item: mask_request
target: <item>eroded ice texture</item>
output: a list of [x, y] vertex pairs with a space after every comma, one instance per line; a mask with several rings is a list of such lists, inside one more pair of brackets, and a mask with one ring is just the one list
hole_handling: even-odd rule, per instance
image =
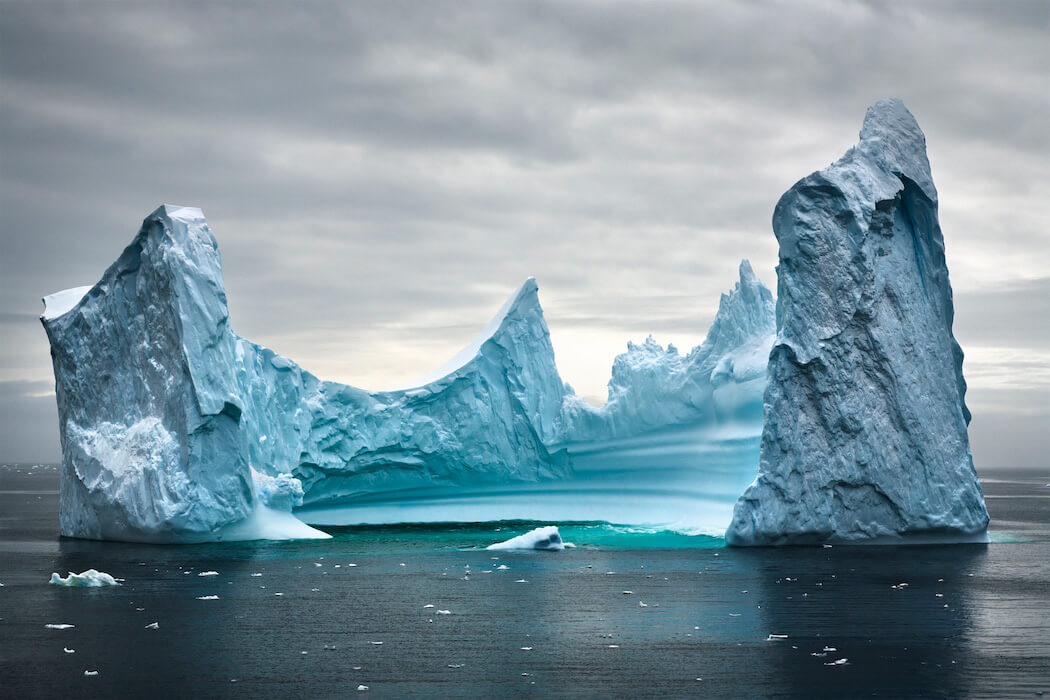
[[628, 351], [615, 358], [606, 405], [597, 409], [573, 394], [566, 398], [566, 436], [575, 441], [589, 441], [631, 437], [666, 428], [703, 426], [737, 422], [753, 424], [756, 436], [760, 431], [767, 362], [775, 331], [775, 304], [771, 293], [756, 277], [748, 260], [743, 260], [739, 267], [739, 279], [732, 291], [722, 295], [717, 315], [703, 343], [682, 357], [672, 344], [665, 349], [650, 336], [642, 344], [628, 343]]
[[778, 272], [777, 337], [771, 352], [759, 475], [738, 502], [726, 539], [733, 545], [752, 545], [912, 538], [965, 540], [982, 538], [989, 520], [969, 450], [961, 351], [952, 334], [953, 306], [924, 134], [900, 100], [886, 100], [869, 107], [858, 144], [834, 164], [797, 182], [779, 201], [772, 222], [781, 247]]
[[533, 279], [526, 281], [476, 342], [469, 359], [458, 361], [448, 374], [408, 390], [375, 393], [320, 380], [287, 359], [237, 336], [230, 327], [218, 246], [199, 209], [163, 206], [149, 216], [133, 242], [93, 288], [49, 296], [42, 320], [51, 343], [63, 449], [60, 521], [65, 536], [162, 542], [324, 536], [288, 514], [295, 506], [338, 503], [397, 491], [410, 501], [412, 489], [556, 479], [568, 470], [565, 453], [550, 454], [544, 444], [556, 442], [563, 392]]
[[163, 206], [146, 219], [136, 238], [96, 285], [47, 296], [43, 323], [51, 341], [62, 437], [61, 528], [64, 535], [93, 538], [169, 542], [325, 536], [303, 523], [328, 524], [503, 520], [598, 520], [720, 534], [740, 491], [754, 477], [766, 359], [774, 325], [772, 297], [744, 260], [736, 288], [724, 296], [706, 341], [684, 357], [649, 340], [616, 359], [607, 406], [595, 409], [576, 397], [560, 378], [534, 279], [527, 279], [471, 344], [437, 371], [402, 389], [376, 393], [319, 379], [290, 360], [236, 335], [231, 329], [217, 244], [199, 208]]

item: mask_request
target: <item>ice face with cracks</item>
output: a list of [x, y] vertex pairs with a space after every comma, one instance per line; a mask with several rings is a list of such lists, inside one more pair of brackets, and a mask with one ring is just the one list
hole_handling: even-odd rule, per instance
[[773, 214], [773, 228], [781, 247], [778, 274], [777, 336], [771, 353], [758, 478], [741, 497], [726, 535], [729, 544], [750, 545], [834, 542], [984, 540], [988, 517], [969, 448], [961, 351], [952, 333], [953, 305], [924, 133], [900, 100], [886, 100], [869, 107], [858, 144], [832, 165], [799, 181], [782, 197]]
[[[725, 296], [706, 342], [687, 356], [652, 351], [654, 343], [631, 347], [617, 362], [606, 408], [585, 406], [560, 379], [534, 279], [527, 279], [472, 343], [441, 369], [399, 390], [372, 392], [319, 379], [290, 360], [236, 335], [231, 328], [217, 243], [199, 209], [165, 205], [146, 218], [138, 235], [97, 284], [48, 296], [42, 321], [51, 343], [63, 449], [60, 521], [64, 535], [103, 539], [173, 542], [326, 536], [301, 522], [344, 525], [365, 522], [475, 521], [510, 519], [561, 520], [585, 519], [648, 525], [666, 524], [713, 533], [725, 528], [732, 502], [754, 474], [765, 350], [772, 337], [772, 298], [744, 263], [737, 288]], [[625, 501], [621, 490], [634, 484], [638, 498]]]

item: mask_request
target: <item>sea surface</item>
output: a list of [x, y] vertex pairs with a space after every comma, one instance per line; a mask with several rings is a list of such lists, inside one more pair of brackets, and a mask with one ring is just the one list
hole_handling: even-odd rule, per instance
[[[318, 698], [341, 697], [497, 698], [502, 697], [886, 697], [1033, 697], [1050, 691], [1050, 471], [981, 470], [994, 541], [987, 545], [728, 549], [720, 539], [589, 523], [554, 523], [576, 548], [558, 552], [490, 552], [483, 548], [544, 523], [508, 522], [486, 524], [327, 528], [335, 537], [326, 541], [159, 546], [71, 540], [58, 537], [58, 474], [54, 465], [0, 465], [0, 697]], [[48, 585], [50, 574], [96, 568], [123, 580], [120, 587], [92, 589]]]

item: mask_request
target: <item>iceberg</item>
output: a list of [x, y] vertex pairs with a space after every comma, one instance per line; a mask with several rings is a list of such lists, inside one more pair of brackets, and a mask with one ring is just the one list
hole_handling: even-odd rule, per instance
[[199, 208], [163, 205], [146, 218], [136, 237], [96, 284], [47, 296], [41, 320], [51, 344], [62, 447], [60, 524], [65, 536], [147, 542], [191, 542], [328, 537], [310, 525], [446, 521], [537, 520], [603, 520], [626, 524], [662, 524], [710, 534], [724, 530], [733, 502], [755, 473], [766, 357], [774, 328], [772, 296], [743, 261], [737, 286], [724, 297], [706, 341], [684, 357], [649, 340], [616, 359], [607, 406], [595, 409], [576, 396], [559, 375], [535, 280], [527, 278], [475, 339], [445, 365], [405, 387], [378, 393], [319, 379], [289, 359], [237, 335], [231, 327], [217, 242]]
[[93, 587], [116, 586], [122, 585], [116, 579], [109, 574], [95, 569], [89, 569], [79, 574], [70, 571], [66, 577], [61, 577], [57, 572], [52, 573], [49, 583], [52, 585], [71, 587]]
[[775, 333], [775, 304], [771, 293], [756, 277], [747, 259], [739, 265], [739, 279], [732, 291], [722, 295], [716, 317], [704, 341], [683, 357], [672, 344], [665, 349], [649, 336], [643, 344], [628, 343], [628, 352], [615, 357], [606, 404], [596, 409], [574, 394], [567, 395], [565, 403], [566, 436], [573, 441], [590, 441], [630, 437], [668, 428], [746, 422], [760, 426], [768, 357]]
[[490, 545], [485, 549], [492, 550], [531, 550], [562, 551], [567, 545], [562, 540], [557, 526], [544, 526], [530, 531], [502, 542]]
[[758, 477], [737, 502], [726, 538], [730, 545], [806, 544], [827, 542], [984, 541], [988, 517], [969, 449], [961, 349], [952, 334], [953, 304], [937, 211], [938, 201], [926, 153], [925, 135], [900, 100], [884, 100], [868, 108], [858, 144], [832, 165], [799, 181], [778, 201], [772, 223], [779, 245], [777, 333], [770, 357]]

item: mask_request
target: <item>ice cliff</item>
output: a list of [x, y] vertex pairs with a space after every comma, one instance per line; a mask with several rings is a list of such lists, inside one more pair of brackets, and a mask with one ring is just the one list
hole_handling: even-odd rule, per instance
[[47, 296], [42, 321], [51, 343], [63, 452], [60, 522], [63, 535], [91, 538], [163, 542], [325, 536], [289, 514], [293, 507], [364, 496], [377, 491], [403, 491], [434, 484], [456, 485], [556, 478], [567, 471], [565, 454], [550, 454], [543, 445], [554, 442], [564, 394], [532, 278], [526, 281], [472, 346], [436, 377], [410, 389], [374, 393], [318, 379], [289, 360], [235, 335], [230, 326], [218, 246], [199, 208], [163, 206], [147, 217], [138, 235], [97, 284]]
[[773, 299], [744, 261], [736, 288], [722, 298], [718, 315], [704, 343], [684, 357], [648, 341], [617, 359], [606, 407], [587, 407], [560, 379], [534, 279], [526, 280], [472, 343], [441, 368], [404, 388], [378, 393], [319, 379], [288, 359], [236, 335], [231, 328], [217, 244], [199, 208], [162, 206], [147, 218], [137, 236], [97, 284], [47, 296], [42, 321], [51, 343], [63, 449], [60, 520], [63, 535], [91, 538], [163, 542], [325, 536], [302, 522], [343, 525], [361, 522], [474, 521], [507, 519], [596, 520], [641, 524], [672, 523], [706, 532], [722, 531], [732, 503], [755, 472], [765, 360], [773, 330]]
[[778, 201], [772, 223], [779, 245], [777, 332], [770, 359], [758, 477], [738, 502], [726, 538], [731, 545], [749, 545], [913, 539], [981, 540], [989, 520], [969, 450], [961, 351], [952, 334], [953, 304], [937, 211], [937, 193], [931, 177], [924, 136], [912, 115], [898, 99], [875, 103], [867, 112], [858, 144], [830, 166], [799, 181]]

